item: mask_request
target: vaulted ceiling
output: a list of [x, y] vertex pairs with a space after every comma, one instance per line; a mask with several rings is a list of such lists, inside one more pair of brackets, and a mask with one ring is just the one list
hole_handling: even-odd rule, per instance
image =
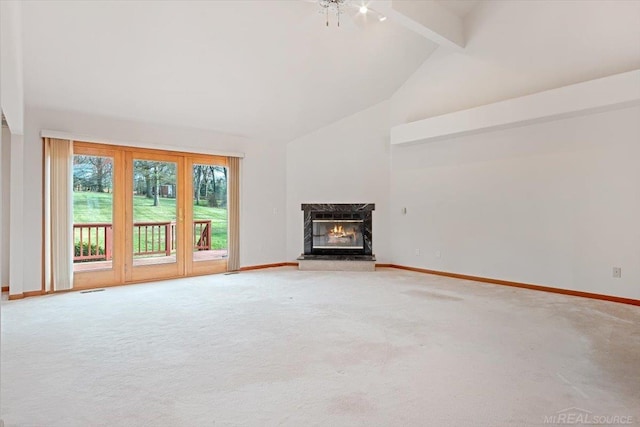
[[[147, 1], [105, 2], [30, 1], [23, 4], [23, 32], [25, 99], [26, 105], [221, 131], [263, 141], [287, 141], [390, 97], [438, 46], [390, 19], [381, 22], [372, 15], [362, 15], [352, 8], [342, 17], [339, 29], [331, 16], [329, 28], [314, 1], [278, 1], [151, 2]], [[466, 14], [475, 2], [466, 0], [449, 7], [457, 15]]]

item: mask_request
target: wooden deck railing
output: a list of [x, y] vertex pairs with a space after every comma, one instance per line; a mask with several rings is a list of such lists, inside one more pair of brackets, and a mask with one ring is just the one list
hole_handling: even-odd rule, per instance
[[197, 249], [199, 251], [206, 250], [210, 250], [211, 246], [211, 220], [201, 220], [199, 221], [194, 221], [193, 227], [194, 245], [194, 249]]
[[88, 261], [109, 260], [112, 258], [112, 225], [109, 223], [87, 223], [83, 224], [74, 224], [74, 262]]
[[[74, 241], [75, 247], [74, 262], [101, 261], [112, 259], [113, 228], [111, 223], [83, 223], [74, 225]], [[175, 238], [176, 234], [175, 229], [176, 224], [172, 221], [164, 222], [142, 222], [134, 223], [133, 241], [138, 244], [134, 246], [134, 255], [152, 255], [163, 254], [169, 257], [176, 246]], [[211, 240], [212, 220], [194, 220], [193, 225], [193, 248], [198, 251], [211, 250]]]
[[134, 255], [149, 255], [162, 254], [169, 256], [175, 247], [175, 243], [174, 239], [175, 233], [175, 222], [171, 221], [165, 222], [148, 222], [134, 223], [133, 241], [137, 243], [137, 251], [134, 250]]

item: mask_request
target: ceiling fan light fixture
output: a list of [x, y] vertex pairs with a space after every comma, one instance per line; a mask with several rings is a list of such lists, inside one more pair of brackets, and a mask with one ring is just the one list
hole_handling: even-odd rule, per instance
[[337, 26], [340, 27], [340, 14], [343, 13], [343, 9], [349, 2], [349, 0], [318, 0], [318, 4], [320, 8], [319, 12], [326, 14], [326, 25], [329, 26], [329, 11], [331, 10], [336, 16]]
[[376, 18], [381, 22], [386, 21], [387, 17], [378, 12], [377, 10], [369, 8], [366, 2], [368, 0], [361, 0], [357, 2], [352, 0], [315, 0], [319, 6], [318, 12], [324, 14], [326, 17], [326, 26], [329, 27], [329, 18], [330, 12], [336, 16], [336, 21], [338, 28], [340, 25], [340, 15], [345, 12], [347, 7], [352, 7], [358, 9], [361, 15], [366, 15], [371, 12], [374, 18]]

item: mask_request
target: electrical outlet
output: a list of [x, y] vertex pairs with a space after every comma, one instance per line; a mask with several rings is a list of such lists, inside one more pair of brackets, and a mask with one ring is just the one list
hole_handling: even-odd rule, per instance
[[613, 278], [621, 278], [621, 267], [613, 267]]
[[415, 249], [415, 255], [418, 256], [420, 255], [420, 249]]

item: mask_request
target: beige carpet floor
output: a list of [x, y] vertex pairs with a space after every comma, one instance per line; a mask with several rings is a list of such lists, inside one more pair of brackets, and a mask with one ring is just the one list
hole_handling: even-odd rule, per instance
[[517, 426], [552, 425], [570, 417], [585, 420], [640, 423], [640, 307], [452, 279], [390, 269], [367, 272], [303, 272], [288, 267], [226, 275], [219, 275], [105, 289], [101, 292], [60, 294], [2, 303], [1, 415], [6, 426], [32, 427], [115, 426]]

